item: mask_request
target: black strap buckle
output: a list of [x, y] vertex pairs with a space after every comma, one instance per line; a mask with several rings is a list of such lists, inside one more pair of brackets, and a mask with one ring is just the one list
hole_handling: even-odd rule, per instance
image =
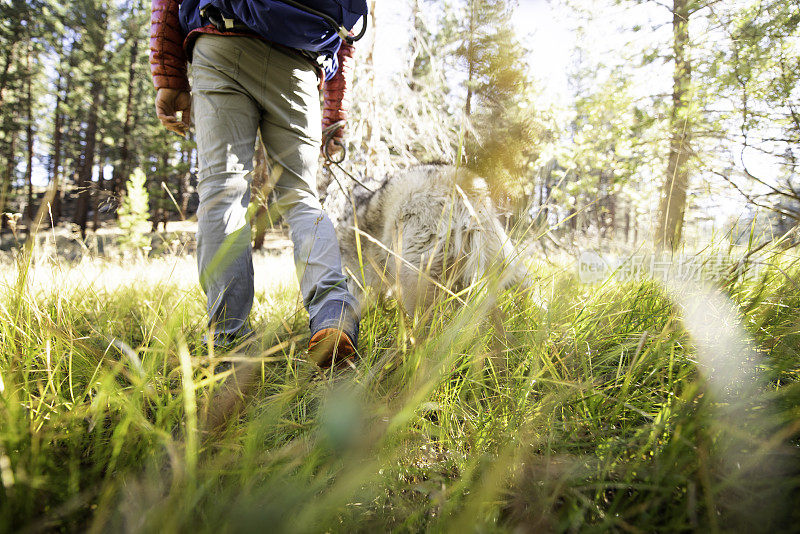
[[208, 5], [200, 11], [201, 17], [206, 19], [211, 24], [220, 32], [251, 33], [256, 33], [237, 18], [227, 17], [217, 8], [214, 6]]

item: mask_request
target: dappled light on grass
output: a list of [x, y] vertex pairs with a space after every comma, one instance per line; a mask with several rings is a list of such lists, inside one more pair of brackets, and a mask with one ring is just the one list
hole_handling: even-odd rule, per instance
[[[26, 288], [35, 294], [49, 294], [86, 289], [96, 292], [112, 292], [128, 288], [160, 286], [185, 290], [199, 291], [196, 259], [189, 254], [157, 256], [149, 259], [140, 254], [118, 259], [112, 259], [87, 255], [76, 261], [65, 261], [46, 254], [36, 254], [26, 274], [27, 281]], [[296, 285], [294, 266], [289, 252], [277, 254], [254, 254], [254, 269], [258, 275], [255, 279], [255, 292], [268, 293], [293, 290]], [[8, 259], [0, 264], [0, 285], [10, 286], [16, 282], [19, 271], [17, 262]]]
[[[202, 297], [175, 278], [93, 290], [65, 285], [59, 291], [19, 291], [17, 284], [4, 286], [0, 311], [0, 398], [0, 466], [2, 523], [16, 528], [133, 531], [245, 531], [259, 529], [318, 531], [451, 530], [482, 528], [501, 531], [590, 529], [723, 530], [762, 521], [777, 528], [789, 522], [799, 486], [791, 471], [797, 464], [798, 365], [796, 355], [800, 301], [793, 284], [800, 274], [788, 253], [773, 252], [756, 278], [723, 280], [725, 298], [682, 301], [652, 280], [611, 281], [594, 287], [580, 284], [575, 273], [558, 266], [537, 266], [535, 283], [497, 294], [491, 280], [480, 280], [457, 294], [445, 294], [410, 318], [393, 299], [375, 298], [365, 307], [357, 369], [322, 373], [306, 361], [307, 326], [294, 289], [275, 289], [257, 299], [255, 313], [257, 380], [240, 413], [212, 432], [203, 426], [204, 409], [222, 385], [200, 341], [204, 323]], [[716, 349], [748, 363], [742, 375], [714, 375]], [[752, 490], [768, 486], [777, 498], [752, 514], [766, 501]]]

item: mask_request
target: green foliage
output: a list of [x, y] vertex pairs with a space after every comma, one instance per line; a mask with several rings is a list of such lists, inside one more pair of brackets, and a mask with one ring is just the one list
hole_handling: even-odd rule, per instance
[[[579, 230], [597, 229], [605, 237], [611, 238], [617, 228], [626, 229], [623, 221], [627, 218], [636, 219], [648, 211], [649, 192], [641, 181], [643, 175], [658, 176], [664, 170], [659, 167], [661, 160], [652, 155], [652, 147], [664, 132], [652, 117], [649, 110], [641, 108], [632, 96], [629, 80], [619, 72], [614, 72], [605, 80], [577, 95], [574, 105], [574, 115], [571, 121], [550, 146], [542, 150], [541, 165], [551, 161], [558, 163], [558, 169], [549, 180], [562, 184], [554, 190], [550, 199], [561, 210], [560, 217], [574, 214], [568, 225]], [[586, 72], [577, 72], [576, 80], [586, 76]]]
[[[389, 95], [375, 91], [374, 68], [369, 64], [359, 64], [354, 92], [362, 97], [355, 100], [353, 139], [369, 170], [369, 164], [405, 166], [420, 162], [441, 162], [466, 164], [488, 180], [494, 197], [503, 203], [519, 197], [531, 178], [531, 162], [536, 159], [538, 141], [547, 135], [543, 123], [546, 112], [534, 106], [535, 90], [528, 72], [527, 51], [516, 34], [512, 22], [514, 2], [503, 0], [459, 0], [444, 3], [427, 0], [413, 0], [411, 4], [412, 20], [407, 68]], [[353, 170], [362, 172], [363, 166], [354, 165]]]
[[519, 197], [526, 181], [530, 178], [530, 165], [538, 156], [537, 141], [544, 136], [540, 112], [533, 106], [534, 94], [525, 49], [516, 35], [512, 22], [514, 3], [507, 0], [468, 0], [462, 13], [458, 32], [462, 40], [456, 51], [456, 58], [462, 63], [466, 76], [466, 95], [465, 112], [471, 126], [465, 141], [468, 165], [488, 179], [495, 197], [501, 199], [507, 196]]
[[147, 177], [141, 169], [137, 168], [130, 176], [126, 185], [126, 193], [123, 197], [118, 211], [119, 227], [123, 232], [120, 238], [120, 245], [125, 249], [137, 250], [150, 245], [150, 238], [147, 234], [149, 227], [148, 219], [150, 218], [149, 205], [149, 196], [147, 186]]
[[[3, 22], [0, 26], [0, 175], [2, 187], [1, 203], [19, 196], [18, 181], [29, 174], [25, 163], [30, 156], [37, 175], [60, 183], [68, 201], [85, 191], [94, 198], [82, 204], [82, 211], [94, 205], [106, 208], [101, 212], [113, 214], [121, 190], [132, 169], [139, 166], [182, 196], [191, 194], [180, 182], [186, 175], [192, 143], [188, 141], [174, 142], [161, 126], [154, 114], [154, 95], [147, 56], [150, 8], [141, 0], [124, 0], [109, 3], [102, 0], [78, 0], [67, 5], [58, 5], [49, 0], [40, 0], [25, 3], [14, 0], [0, 5]], [[164, 200], [164, 190], [160, 189], [151, 196], [153, 212], [162, 219], [177, 211], [172, 203]], [[103, 180], [96, 187], [89, 183], [95, 168], [113, 171], [101, 173]], [[27, 103], [29, 84], [33, 102], [29, 113]], [[54, 206], [53, 215], [58, 220], [60, 206]], [[33, 124], [29, 145], [27, 125]]]
[[710, 90], [717, 99], [721, 96], [737, 102], [736, 108], [729, 113], [725, 113], [718, 119], [735, 125], [736, 141], [742, 152], [761, 153], [761, 158], [777, 165], [780, 170], [773, 176], [762, 176], [757, 170], [749, 169], [743, 158], [732, 158], [730, 165], [744, 174], [743, 179], [730, 178], [748, 190], [753, 186], [758, 190], [765, 182], [773, 186], [764, 193], [747, 196], [747, 200], [762, 207], [771, 208], [784, 218], [792, 219], [790, 227], [800, 221], [800, 192], [796, 178], [799, 167], [796, 147], [800, 141], [800, 116], [797, 111], [797, 93], [800, 80], [800, 48], [796, 45], [800, 39], [800, 7], [796, 3], [773, 0], [756, 2], [714, 11], [714, 22], [725, 28], [726, 38], [723, 44], [711, 52], [708, 63], [704, 65]]

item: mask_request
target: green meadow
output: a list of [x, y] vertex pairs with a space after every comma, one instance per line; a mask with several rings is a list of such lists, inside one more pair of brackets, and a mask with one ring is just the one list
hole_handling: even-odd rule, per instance
[[[286, 282], [261, 287], [252, 316], [259, 337], [246, 353], [211, 354], [201, 343], [206, 317], [192, 257], [172, 256], [123, 262], [88, 257], [76, 263], [22, 252], [4, 265], [0, 307], [0, 518], [4, 529], [27, 532], [323, 532], [774, 531], [796, 529], [800, 521], [800, 273], [795, 250], [772, 247], [760, 251], [757, 270], [751, 257], [707, 286], [677, 286], [646, 279], [606, 280], [583, 284], [569, 261], [538, 262], [527, 285], [498, 293], [486, 279], [458, 293], [442, 294], [433, 307], [410, 318], [392, 299], [371, 293], [365, 304], [356, 368], [322, 372], [306, 361], [307, 318], [299, 300], [289, 257], [257, 258], [256, 270], [274, 272], [287, 264]], [[213, 373], [214, 364], [224, 358], [257, 362], [255, 382], [240, 410], [214, 431], [205, 423], [210, 404], [231, 376]]]

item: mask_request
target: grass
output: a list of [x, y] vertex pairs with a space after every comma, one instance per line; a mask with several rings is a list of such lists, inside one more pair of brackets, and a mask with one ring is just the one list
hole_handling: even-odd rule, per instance
[[[263, 358], [257, 387], [242, 414], [216, 435], [201, 431], [204, 405], [217, 387], [201, 344], [205, 306], [190, 263], [142, 263], [135, 269], [89, 263], [71, 267], [40, 261], [30, 269], [23, 260], [5, 275], [0, 310], [0, 530], [45, 531], [157, 531], [161, 532], [316, 531], [705, 531], [797, 529], [800, 519], [800, 270], [792, 250], [770, 250], [757, 277], [728, 276], [718, 292], [674, 290], [648, 280], [582, 285], [570, 269], [542, 265], [532, 287], [498, 294], [474, 289], [462, 295], [467, 305], [443, 298], [425, 317], [408, 318], [392, 300], [378, 299], [365, 309], [360, 342], [363, 355], [357, 370], [321, 376], [304, 358], [307, 319], [290, 284], [260, 289], [253, 318], [264, 351], [283, 342], [283, 348]], [[158, 278], [116, 278], [132, 271], [164, 274]]]

